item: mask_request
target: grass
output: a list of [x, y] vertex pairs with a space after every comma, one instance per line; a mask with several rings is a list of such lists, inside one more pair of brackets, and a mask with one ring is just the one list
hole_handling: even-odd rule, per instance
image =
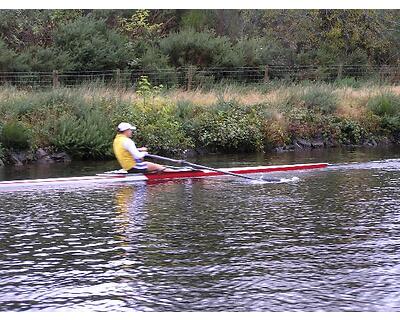
[[[64, 151], [76, 152], [81, 157], [101, 158], [110, 155], [110, 151], [102, 140], [112, 140], [113, 129], [119, 121], [131, 121], [140, 127], [138, 137], [140, 143], [149, 145], [163, 153], [179, 152], [186, 148], [211, 146], [214, 151], [262, 150], [290, 143], [296, 137], [316, 138], [323, 137], [344, 141], [361, 142], [364, 138], [379, 135], [398, 136], [400, 113], [400, 85], [384, 85], [368, 82], [356, 83], [352, 80], [332, 84], [307, 82], [294, 84], [276, 82], [260, 85], [219, 85], [212, 89], [185, 91], [181, 89], [155, 90], [144, 96], [136, 93], [131, 89], [120, 89], [98, 85], [84, 85], [80, 87], [38, 91], [21, 90], [11, 87], [0, 87], [0, 129], [17, 122], [30, 132], [29, 144], [32, 149], [49, 146]], [[9, 130], [2, 144], [3, 158], [9, 145], [15, 144], [24, 145], [21, 137]], [[64, 118], [69, 119], [69, 125], [75, 129], [65, 131], [62, 122]]]

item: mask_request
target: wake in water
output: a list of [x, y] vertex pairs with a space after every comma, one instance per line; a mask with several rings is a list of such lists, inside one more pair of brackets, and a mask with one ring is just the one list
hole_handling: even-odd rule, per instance
[[349, 163], [345, 163], [335, 164], [328, 166], [329, 170], [347, 170], [354, 169], [358, 170], [365, 169], [363, 170], [379, 169], [389, 171], [399, 171], [400, 169], [400, 159], [385, 159], [387, 160], [382, 160], [366, 162], [362, 163], [357, 162]]
[[[365, 162], [354, 162], [346, 163], [330, 164], [327, 168], [322, 170], [371, 170], [378, 169], [384, 171], [400, 171], [400, 159], [386, 159], [384, 160], [380, 160]], [[300, 181], [299, 177], [294, 176], [289, 178], [274, 178], [268, 177], [263, 175], [259, 178], [249, 182], [252, 184], [260, 184], [291, 183], [295, 183]]]
[[264, 178], [264, 176], [262, 176], [258, 179], [255, 179], [249, 182], [252, 184], [266, 184], [285, 183], [298, 182], [300, 179], [298, 177], [284, 178]]

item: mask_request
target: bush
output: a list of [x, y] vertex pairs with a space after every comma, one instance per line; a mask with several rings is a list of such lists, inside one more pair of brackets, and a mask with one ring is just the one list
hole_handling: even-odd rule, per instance
[[340, 87], [360, 88], [360, 81], [358, 81], [353, 77], [344, 77], [346, 78], [337, 79], [334, 81], [334, 85]]
[[315, 138], [322, 135], [322, 131], [325, 126], [322, 124], [323, 120], [323, 116], [317, 113], [313, 110], [309, 110], [301, 107], [297, 107], [289, 111], [286, 115], [287, 121], [288, 123], [287, 128], [289, 135], [292, 140], [296, 138]]
[[50, 140], [53, 145], [60, 151], [65, 151], [75, 158], [82, 159], [104, 159], [112, 157], [112, 141], [114, 134], [114, 129], [108, 118], [104, 114], [91, 110], [87, 110], [86, 115], [81, 118], [68, 114], [62, 116], [54, 125], [54, 133]]
[[186, 125], [187, 134], [195, 141], [196, 146], [204, 147], [212, 151], [262, 151], [264, 142], [263, 125], [262, 119], [258, 117], [256, 110], [246, 106], [242, 107], [230, 102], [222, 102], [212, 107], [203, 108], [202, 112], [186, 121], [190, 125]]
[[183, 67], [191, 65], [202, 67], [210, 67], [227, 66], [231, 65], [230, 58], [229, 58], [232, 53], [232, 48], [229, 39], [226, 37], [219, 37], [209, 32], [196, 32], [192, 30], [185, 30], [178, 33], [171, 33], [160, 41], [160, 47], [162, 52], [168, 57], [171, 64], [175, 67]]
[[309, 109], [326, 114], [332, 114], [337, 111], [338, 100], [336, 96], [332, 91], [332, 90], [325, 87], [316, 86], [314, 87], [308, 87], [303, 94], [302, 98], [304, 102], [304, 106]]
[[304, 107], [308, 110], [319, 113], [324, 114], [332, 114], [336, 112], [338, 104], [338, 99], [329, 86], [321, 85], [305, 86], [294, 86], [285, 90], [286, 94], [283, 99], [282, 104], [285, 111], [289, 111], [294, 108]]
[[341, 134], [340, 137], [339, 142], [345, 144], [361, 144], [366, 137], [366, 133], [363, 127], [356, 121], [349, 119], [342, 119], [338, 122]]
[[384, 135], [390, 135], [396, 137], [400, 134], [400, 96], [389, 92], [385, 92], [370, 99], [367, 104], [367, 108], [374, 114], [380, 118], [380, 125], [382, 129]]
[[104, 20], [96, 20], [85, 17], [82, 17], [72, 22], [62, 26], [55, 32], [54, 47], [59, 54], [66, 54], [68, 65], [74, 70], [107, 70], [119, 68], [123, 69], [128, 66], [128, 62], [133, 58], [132, 53], [128, 48], [128, 39], [109, 28], [107, 26]]
[[48, 72], [54, 70], [69, 70], [73, 69], [74, 65], [70, 60], [70, 56], [65, 52], [58, 52], [53, 48], [44, 48], [40, 47], [32, 46], [19, 55], [19, 63], [25, 66], [26, 71], [39, 71]]
[[135, 124], [138, 129], [134, 138], [136, 143], [139, 145], [147, 146], [151, 152], [160, 153], [166, 153], [170, 154], [177, 153], [181, 153], [187, 149], [194, 146], [192, 141], [186, 134], [182, 125], [182, 123], [177, 116], [177, 110], [175, 106], [155, 101], [150, 104], [138, 104], [130, 106], [131, 110], [132, 111], [124, 113], [128, 116], [124, 118], [122, 116], [119, 120], [129, 121]]
[[395, 115], [397, 116], [385, 116], [383, 117], [381, 122], [382, 128], [383, 128], [391, 134], [395, 136], [398, 136], [400, 133], [400, 115]]
[[4, 148], [0, 142], [0, 165], [3, 161], [5, 156], [5, 152]]
[[394, 94], [389, 92], [385, 92], [387, 93], [382, 93], [372, 98], [368, 101], [367, 106], [373, 113], [381, 117], [386, 116], [394, 116], [400, 113], [400, 96]]
[[273, 64], [283, 64], [287, 63], [288, 59], [287, 54], [288, 56], [287, 50], [281, 47], [275, 42], [271, 41], [261, 38], [243, 38], [245, 39], [240, 39], [237, 43], [233, 45], [232, 52], [230, 56], [232, 66], [237, 67], [256, 67], [264, 65]]
[[30, 131], [23, 123], [19, 122], [10, 122], [3, 125], [1, 132], [0, 138], [0, 142], [7, 148], [17, 150], [24, 150], [30, 148], [30, 142], [31, 138]]

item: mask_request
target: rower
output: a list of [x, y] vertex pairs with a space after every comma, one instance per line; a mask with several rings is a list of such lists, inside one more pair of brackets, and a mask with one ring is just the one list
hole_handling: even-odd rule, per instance
[[136, 128], [130, 124], [125, 122], [121, 122], [117, 128], [117, 134], [113, 142], [113, 150], [116, 157], [121, 167], [129, 173], [141, 173], [160, 172], [166, 169], [164, 166], [150, 162], [144, 162], [143, 159], [147, 154], [147, 148], [145, 147], [137, 148], [134, 142], [131, 138]]

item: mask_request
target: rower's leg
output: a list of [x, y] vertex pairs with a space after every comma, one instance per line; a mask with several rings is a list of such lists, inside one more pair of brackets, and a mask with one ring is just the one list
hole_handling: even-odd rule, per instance
[[165, 170], [166, 168], [164, 166], [154, 163], [150, 162], [146, 162], [144, 163], [148, 166], [147, 167], [148, 172], [160, 172]]

